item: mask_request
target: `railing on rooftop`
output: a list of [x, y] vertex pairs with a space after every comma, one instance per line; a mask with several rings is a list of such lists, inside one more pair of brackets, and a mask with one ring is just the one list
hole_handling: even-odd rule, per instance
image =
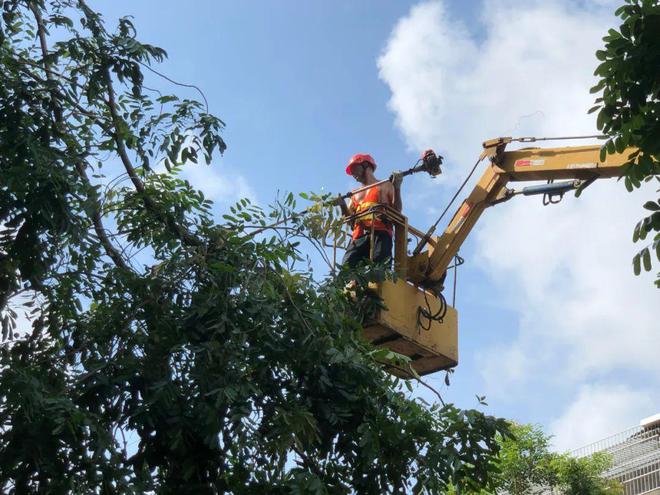
[[597, 452], [601, 452], [620, 445], [635, 435], [644, 431], [642, 427], [636, 426], [638, 427], [633, 427], [611, 436], [575, 450], [571, 451], [570, 455], [577, 458], [587, 457], [592, 455]]
[[579, 458], [592, 455], [597, 452], [605, 452], [612, 456], [613, 465], [602, 475], [607, 478], [615, 479], [622, 483], [625, 495], [640, 495], [660, 489], [660, 427], [649, 428], [634, 427], [617, 434], [571, 452], [573, 456]]

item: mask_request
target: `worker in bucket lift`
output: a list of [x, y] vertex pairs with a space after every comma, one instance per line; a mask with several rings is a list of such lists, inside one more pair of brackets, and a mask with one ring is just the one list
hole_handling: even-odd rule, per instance
[[[376, 215], [368, 215], [355, 220], [351, 241], [344, 255], [342, 263], [352, 268], [364, 260], [369, 260], [370, 254], [370, 237], [372, 226], [374, 231], [374, 243], [373, 262], [390, 262], [392, 255], [392, 241], [393, 231], [392, 224]], [[402, 211], [402, 202], [400, 192], [400, 187], [403, 177], [395, 172], [390, 181], [356, 193], [352, 196], [348, 207], [341, 198], [340, 206], [344, 215], [353, 215], [365, 211], [378, 204], [388, 204], [398, 211]], [[374, 173], [377, 166], [375, 160], [368, 154], [356, 154], [351, 159], [346, 168], [346, 173], [350, 175], [364, 187], [379, 182]]]

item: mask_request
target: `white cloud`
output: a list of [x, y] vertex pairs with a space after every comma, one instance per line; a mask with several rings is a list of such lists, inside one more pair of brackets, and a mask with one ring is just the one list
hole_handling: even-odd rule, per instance
[[[500, 300], [518, 315], [518, 336], [495, 347], [478, 349], [487, 394], [504, 396], [513, 384], [530, 389], [530, 385], [542, 380], [549, 385], [578, 387], [581, 382], [600, 378], [620, 369], [646, 370], [650, 382], [660, 387], [660, 335], [657, 331], [660, 309], [651, 275], [634, 278], [629, 260], [640, 246], [631, 243], [631, 228], [642, 213], [640, 205], [652, 192], [629, 195], [619, 182], [597, 181], [577, 200], [571, 194], [559, 205], [544, 208], [536, 198], [517, 198], [486, 212], [473, 234], [478, 260]], [[378, 63], [381, 77], [391, 89], [390, 107], [410, 148], [438, 147], [447, 158], [443, 187], [454, 186], [465, 174], [484, 139], [499, 136], [558, 136], [596, 134], [595, 116], [586, 113], [595, 98], [588, 91], [594, 83], [595, 51], [602, 46], [601, 38], [615, 22], [611, 2], [591, 0], [578, 5], [567, 0], [525, 1], [485, 0], [481, 16], [468, 27], [450, 16], [442, 1], [419, 3], [397, 24]], [[577, 143], [549, 143], [553, 146]]]
[[199, 164], [187, 163], [183, 168], [182, 177], [189, 181], [194, 187], [202, 191], [207, 198], [212, 200], [217, 203], [224, 205], [233, 204], [238, 200], [243, 198], [247, 198], [256, 203], [256, 194], [244, 176], [222, 165], [214, 164], [210, 166]]
[[455, 180], [478, 154], [481, 140], [502, 135], [594, 133], [593, 118], [585, 113], [591, 107], [593, 98], [588, 92], [594, 81], [593, 72], [597, 63], [593, 52], [602, 45], [601, 39], [611, 21], [606, 9], [570, 11], [563, 2], [507, 2], [490, 0], [485, 2], [479, 33], [470, 32], [459, 20], [450, 17], [442, 1], [431, 1], [417, 5], [397, 25], [378, 63], [381, 77], [393, 91], [389, 106], [395, 113], [397, 124], [413, 149], [437, 146], [453, 162], [445, 170]]
[[[243, 198], [247, 198], [253, 203], [258, 203], [256, 194], [246, 177], [226, 165], [224, 159], [219, 159], [210, 165], [188, 161], [181, 168], [179, 177], [188, 181], [196, 189], [201, 190], [206, 198], [223, 207], [230, 205]], [[167, 173], [165, 166], [161, 163], [155, 169], [155, 173]]]
[[[509, 384], [527, 382], [553, 368], [561, 378], [575, 381], [612, 370], [634, 368], [651, 371], [656, 379], [660, 374], [660, 361], [657, 357], [660, 341], [656, 326], [660, 315], [651, 274], [633, 278], [629, 261], [635, 248], [629, 238], [630, 229], [639, 214], [640, 195], [628, 196], [614, 180], [595, 184], [580, 199], [568, 198], [559, 206], [545, 208], [525, 200], [492, 211], [476, 234], [478, 261], [495, 281], [508, 303], [519, 314], [520, 332], [516, 340], [502, 344], [498, 349], [482, 349], [483, 375], [494, 393], [505, 392]], [[527, 366], [502, 370], [501, 362], [518, 361], [519, 355], [528, 356]]]
[[[216, 205], [227, 206], [233, 204], [239, 200], [245, 198], [249, 199], [252, 203], [258, 203], [256, 195], [246, 178], [232, 167], [228, 165], [225, 157], [215, 158], [214, 162], [207, 165], [201, 158], [197, 164], [189, 160], [183, 163], [180, 167], [179, 177], [188, 181], [196, 189], [202, 191], [205, 197], [213, 201]], [[162, 161], [154, 170], [158, 173], [168, 173]], [[186, 146], [195, 146], [192, 133], [186, 136]]]
[[551, 433], [554, 437], [552, 442], [556, 451], [566, 451], [583, 447], [619, 433], [638, 425], [644, 414], [649, 415], [658, 412], [658, 404], [653, 402], [647, 390], [634, 389], [618, 384], [601, 384], [589, 386], [583, 386], [578, 393], [576, 399], [550, 427]]

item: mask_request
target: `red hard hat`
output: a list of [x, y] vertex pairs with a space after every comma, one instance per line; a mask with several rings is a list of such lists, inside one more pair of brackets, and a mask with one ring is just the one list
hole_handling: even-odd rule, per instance
[[351, 176], [351, 169], [353, 165], [358, 164], [364, 162], [370, 163], [373, 167], [374, 171], [377, 166], [375, 161], [371, 155], [367, 154], [362, 154], [358, 153], [353, 156], [350, 160], [346, 168], [346, 173]]

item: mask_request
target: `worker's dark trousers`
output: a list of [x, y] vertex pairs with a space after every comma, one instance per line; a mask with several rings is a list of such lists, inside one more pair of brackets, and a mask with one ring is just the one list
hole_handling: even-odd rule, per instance
[[[353, 268], [361, 262], [368, 261], [370, 252], [370, 234], [366, 234], [359, 238], [351, 241], [343, 257], [342, 264], [346, 264], [350, 267]], [[392, 237], [387, 231], [374, 231], [374, 253], [373, 262], [390, 262], [392, 254]]]

